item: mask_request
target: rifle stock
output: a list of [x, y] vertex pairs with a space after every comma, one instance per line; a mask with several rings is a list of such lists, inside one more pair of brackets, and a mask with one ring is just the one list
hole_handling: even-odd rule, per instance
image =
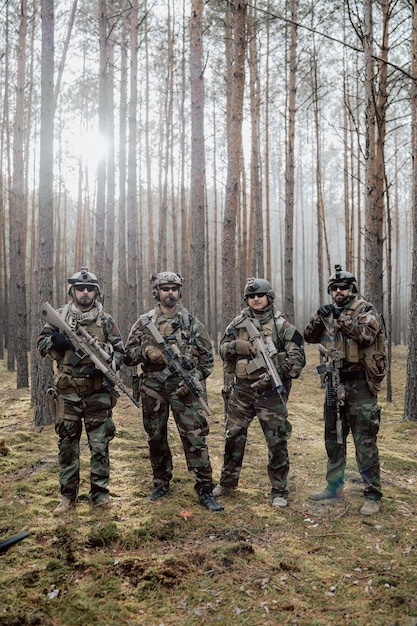
[[168, 362], [167, 368], [156, 377], [162, 382], [173, 374], [177, 374], [183, 379], [184, 383], [187, 388], [197, 400], [202, 408], [208, 416], [213, 415], [203, 396], [203, 392], [199, 388], [193, 376], [184, 367], [181, 363], [181, 353], [176, 345], [171, 347], [160, 333], [153, 321], [149, 319], [150, 320], [143, 323], [143, 328], [147, 328], [155, 342], [163, 352]]
[[75, 365], [87, 356], [91, 360], [95, 367], [101, 371], [109, 383], [108, 388], [115, 397], [121, 396], [115, 388], [116, 385], [139, 409], [140, 405], [129, 392], [125, 386], [110, 365], [112, 358], [99, 344], [98, 339], [90, 334], [83, 326], [78, 323], [74, 330], [66, 323], [49, 303], [45, 302], [42, 306], [38, 314], [41, 319], [64, 332], [76, 349], [69, 360], [70, 364]]
[[269, 376], [272, 388], [279, 396], [284, 407], [286, 407], [286, 391], [276, 367], [272, 359], [269, 351], [260, 332], [249, 317], [245, 316], [234, 328], [239, 329], [245, 329], [249, 336], [249, 340], [252, 344], [256, 352], [256, 356], [246, 365], [246, 372], [249, 374], [258, 369], [264, 368]]

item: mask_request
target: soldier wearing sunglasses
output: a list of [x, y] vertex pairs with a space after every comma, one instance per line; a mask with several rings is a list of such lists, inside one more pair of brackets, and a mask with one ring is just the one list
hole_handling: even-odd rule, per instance
[[[225, 508], [213, 498], [212, 469], [206, 439], [209, 432], [208, 423], [198, 399], [191, 392], [178, 372], [170, 367], [163, 348], [166, 343], [171, 352], [175, 350], [182, 365], [192, 376], [195, 384], [202, 390], [201, 382], [213, 372], [213, 356], [210, 338], [203, 324], [181, 304], [181, 292], [184, 279], [178, 273], [161, 272], [151, 275], [152, 294], [157, 303], [154, 309], [140, 316], [131, 329], [126, 346], [125, 364], [130, 366], [141, 365], [141, 385], [140, 390], [144, 427], [147, 434], [153, 477], [153, 490], [148, 497], [153, 502], [170, 494], [173, 469], [172, 456], [168, 441], [168, 418], [171, 409], [183, 446], [188, 469], [195, 482], [194, 486], [201, 505], [211, 511], [221, 511]], [[161, 348], [150, 331], [150, 322], [154, 325], [165, 343]]]
[[[109, 495], [109, 475], [110, 471], [109, 444], [116, 434], [112, 414], [116, 400], [110, 391], [103, 373], [97, 369], [87, 355], [81, 360], [74, 359], [74, 347], [66, 334], [47, 322], [40, 332], [37, 345], [41, 356], [48, 356], [54, 360], [56, 401], [55, 429], [58, 436], [61, 501], [54, 511], [55, 516], [64, 515], [76, 506], [80, 481], [80, 442], [83, 420], [87, 436], [90, 452], [90, 487], [89, 498], [92, 505], [102, 510], [112, 508], [114, 504]], [[124, 349], [121, 334], [115, 320], [103, 310], [100, 287], [96, 275], [85, 267], [69, 278], [69, 302], [57, 312], [72, 329], [81, 324], [109, 355], [108, 363], [116, 370], [123, 361]]]
[[304, 330], [304, 337], [307, 342], [319, 344], [323, 354], [337, 354], [339, 387], [336, 391], [338, 396], [338, 409], [342, 432], [338, 442], [336, 426], [328, 400], [324, 406], [325, 430], [325, 445], [328, 459], [326, 477], [327, 485], [322, 491], [310, 495], [310, 499], [317, 501], [340, 497], [343, 493], [347, 449], [346, 444], [347, 435], [351, 432], [355, 446], [357, 466], [363, 480], [365, 501], [360, 510], [361, 515], [369, 516], [379, 513], [382, 495], [380, 476], [380, 465], [377, 444], [377, 435], [380, 424], [380, 408], [377, 402], [377, 394], [386, 371], [385, 340], [381, 319], [373, 305], [360, 296], [354, 275], [342, 269], [340, 265], [335, 265], [335, 272], [328, 281], [328, 292], [331, 296], [332, 303], [321, 305]]

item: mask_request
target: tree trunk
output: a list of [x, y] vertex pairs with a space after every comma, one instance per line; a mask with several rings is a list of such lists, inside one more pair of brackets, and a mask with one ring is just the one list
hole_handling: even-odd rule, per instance
[[412, 195], [413, 231], [412, 262], [410, 303], [408, 331], [408, 349], [404, 416], [404, 420], [417, 420], [417, 0], [412, 0], [412, 32], [411, 39], [412, 73], [414, 79], [411, 85], [411, 109], [412, 113], [411, 134], [411, 145], [413, 168], [413, 191]]
[[206, 244], [205, 233], [206, 210], [205, 201], [206, 179], [205, 162], [204, 119], [204, 80], [203, 57], [203, 42], [204, 0], [192, 0], [190, 24], [190, 69], [191, 91], [191, 179], [190, 200], [191, 222], [190, 261], [191, 268], [190, 285], [191, 283], [190, 300], [191, 310], [201, 319], [205, 319], [205, 298], [206, 284], [205, 261]]

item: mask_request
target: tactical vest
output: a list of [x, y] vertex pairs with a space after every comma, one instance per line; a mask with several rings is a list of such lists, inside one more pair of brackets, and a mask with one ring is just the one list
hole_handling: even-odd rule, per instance
[[[252, 320], [257, 328], [259, 329], [273, 362], [277, 367], [285, 358], [286, 354], [283, 346], [276, 345], [273, 340], [275, 325], [282, 316], [281, 312], [275, 311], [275, 317], [269, 319], [261, 326], [256, 318]], [[233, 373], [237, 379], [246, 380], [256, 380], [265, 372], [265, 368], [259, 369], [249, 374], [246, 372], [246, 366], [251, 359], [243, 357], [237, 359], [230, 373]], [[249, 335], [246, 329], [243, 328], [238, 330], [238, 338], [244, 340], [249, 340]], [[280, 338], [276, 335], [276, 342], [279, 344]], [[242, 319], [238, 318], [237, 323]]]
[[[344, 360], [347, 365], [360, 364], [364, 365], [366, 358], [372, 358], [375, 352], [379, 352], [385, 354], [386, 350], [384, 333], [381, 326], [379, 315], [375, 312], [378, 321], [381, 328], [374, 343], [370, 346], [364, 347], [360, 345], [353, 339], [345, 337], [339, 329], [333, 337], [326, 333], [322, 336], [322, 343], [326, 349], [335, 348], [340, 351], [346, 356]], [[354, 318], [358, 316], [360, 305], [366, 301], [361, 299], [352, 302], [350, 306], [344, 310]]]
[[187, 309], [183, 308], [172, 317], [161, 316], [157, 317], [155, 309], [153, 309], [146, 314], [141, 315], [140, 319], [146, 333], [146, 325], [150, 320], [156, 325], [159, 331], [168, 344], [176, 344], [182, 354], [194, 364], [198, 361], [193, 354], [193, 337], [191, 321], [193, 317]]

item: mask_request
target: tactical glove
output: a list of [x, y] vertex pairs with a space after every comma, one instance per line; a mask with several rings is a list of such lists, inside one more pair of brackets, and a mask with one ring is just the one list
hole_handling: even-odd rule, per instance
[[250, 342], [245, 340], [237, 339], [232, 342], [232, 346], [231, 346], [239, 355], [246, 356], [252, 356], [255, 354], [255, 350]]
[[74, 346], [64, 332], [56, 332], [52, 334], [51, 339], [53, 345], [56, 351], [62, 354], [67, 350], [74, 350]]
[[128, 366], [132, 366], [133, 360], [131, 356], [126, 354], [125, 356], [124, 354], [123, 360], [124, 364]]
[[166, 364], [168, 363], [167, 359], [161, 349], [155, 346], [151, 345], [146, 347], [145, 352], [145, 356], [147, 360], [155, 364]]
[[323, 305], [318, 309], [317, 314], [321, 317], [328, 317], [333, 312], [334, 306], [333, 304], [325, 304], [327, 305]]
[[264, 372], [256, 382], [251, 385], [252, 389], [261, 391], [269, 387], [270, 385], [270, 378], [268, 373]]
[[176, 394], [180, 397], [184, 396], [189, 393], [189, 390], [185, 384], [184, 380], [183, 382], [182, 380], [181, 382], [177, 388], [176, 390]]

